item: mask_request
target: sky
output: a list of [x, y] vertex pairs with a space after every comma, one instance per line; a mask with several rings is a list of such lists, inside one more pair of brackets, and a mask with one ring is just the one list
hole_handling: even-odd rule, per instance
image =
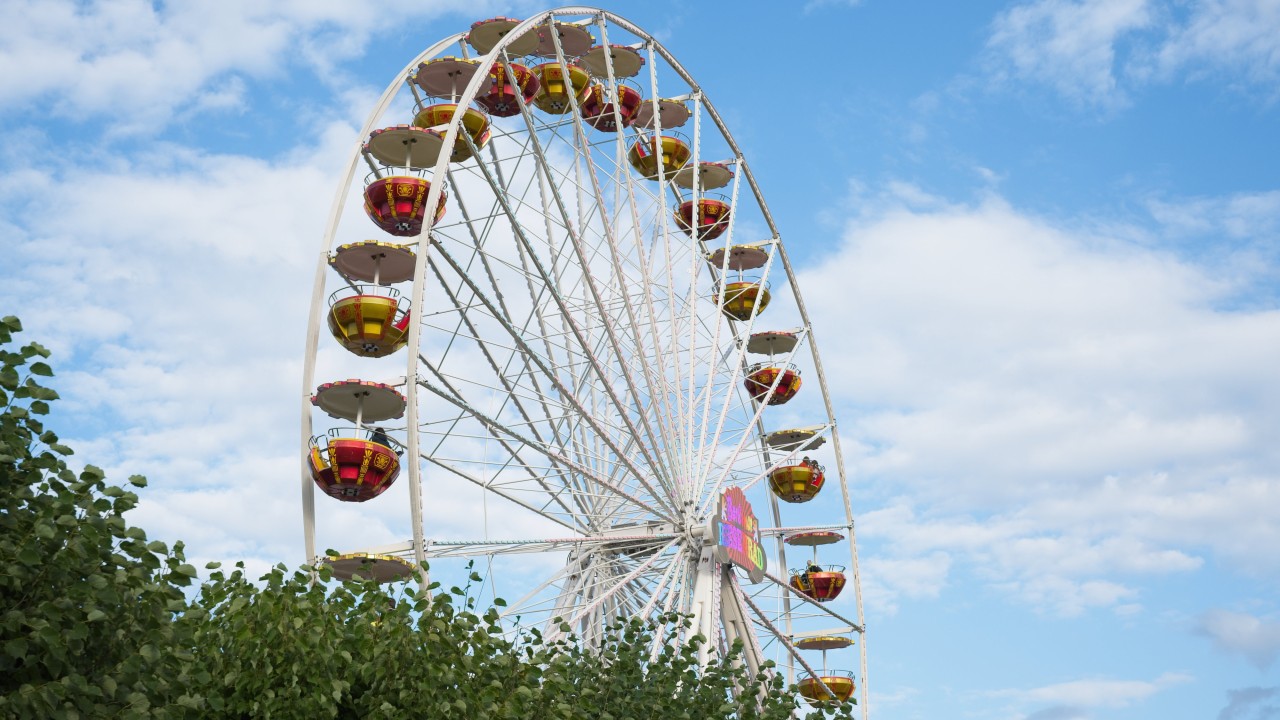
[[[898, 720], [943, 716], [999, 720], [1260, 720], [1280, 717], [1280, 378], [1280, 0], [845, 1], [698, 3], [655, 0], [607, 5], [659, 38], [701, 84], [743, 149], [791, 253], [820, 344], [847, 454], [866, 600], [872, 717]], [[387, 82], [424, 47], [483, 18], [544, 10], [530, 2], [445, 1], [370, 10], [346, 1], [88, 2], [5, 0], [0, 22], [0, 312], [20, 315], [30, 338], [53, 348], [60, 401], [50, 422], [81, 459], [103, 466], [117, 481], [138, 472], [152, 481], [132, 519], [160, 539], [184, 539], [197, 560], [245, 560], [253, 567], [302, 561], [297, 480], [298, 392], [310, 289], [326, 212], [358, 129]]]

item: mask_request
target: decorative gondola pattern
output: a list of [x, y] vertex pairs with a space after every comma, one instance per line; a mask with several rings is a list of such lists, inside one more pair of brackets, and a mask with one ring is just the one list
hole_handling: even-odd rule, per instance
[[[701, 87], [653, 36], [611, 12], [572, 6], [521, 19], [490, 17], [429, 47], [395, 78], [365, 123], [329, 216], [317, 270], [303, 374], [302, 497], [307, 560], [332, 567], [334, 578], [427, 579], [465, 561], [481, 561], [509, 603], [501, 615], [514, 633], [534, 626], [553, 639], [568, 631], [589, 643], [615, 618], [687, 613], [694, 626], [660, 630], [682, 643], [700, 633], [702, 661], [740, 641], [753, 672], [770, 660], [812, 705], [856, 700], [867, 717], [865, 635], [849, 482], [817, 343], [780, 233], [744, 156]], [[399, 527], [410, 539], [386, 541]]]

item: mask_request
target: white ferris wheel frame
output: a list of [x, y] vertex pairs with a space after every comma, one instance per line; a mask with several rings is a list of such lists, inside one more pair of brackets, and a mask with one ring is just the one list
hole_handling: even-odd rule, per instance
[[[787, 581], [767, 572], [768, 583], [784, 588], [785, 627], [779, 628], [736, 580], [733, 572], [709, 556], [713, 546], [705, 544], [693, 583], [695, 631], [709, 637], [723, 627], [726, 641], [743, 640], [750, 669], [757, 672], [762, 657], [747, 611], [784, 645], [795, 662], [789, 663], [788, 680], [793, 680], [796, 661], [813, 676], [818, 675], [789, 640], [808, 633], [791, 633], [792, 604], [817, 608], [815, 613], [836, 619], [861, 636], [859, 697], [864, 720], [869, 715], [865, 629], [851, 500], [839, 433], [818, 347], [790, 260], [756, 179], [723, 120], [695, 80], [664, 46], [638, 26], [615, 14], [593, 7], [571, 6], [537, 13], [510, 30], [480, 61], [483, 72], [477, 72], [455, 100], [457, 107], [442, 144], [447, 149], [460, 139], [475, 148], [466, 132], [461, 132], [463, 112], [475, 98], [494, 61], [507, 61], [506, 48], [526, 32], [568, 16], [585, 17], [602, 33], [601, 43], [608, 47], [606, 24], [611, 23], [641, 39], [647, 53], [652, 85], [656, 88], [656, 60], [659, 56], [691, 89], [687, 98], [708, 115], [733, 154], [734, 170], [746, 180], [774, 243], [769, 262], [779, 257], [800, 318], [827, 416], [822, 431], [832, 443], [846, 522], [836, 527], [847, 534], [857, 620], [848, 619], [789, 588]], [[363, 125], [332, 203], [317, 263], [307, 334], [303, 373], [301, 447], [304, 457], [313, 433], [311, 394], [315, 387], [316, 366], [330, 258], [345, 204], [362, 157], [362, 147], [405, 85], [418, 65], [455, 45], [468, 57], [465, 31], [440, 40], [412, 59], [388, 86]], [[424, 534], [421, 489], [423, 463], [433, 461], [421, 453], [418, 412], [421, 383], [409, 379], [421, 378], [419, 368], [423, 321], [409, 323], [404, 381], [408, 433], [406, 451], [410, 507], [413, 537], [410, 542], [371, 551], [411, 554], [417, 567], [426, 567], [428, 544]], [[525, 543], [433, 543], [431, 557], [472, 556], [567, 549], [583, 543], [633, 541], [662, 545], [632, 576], [647, 568], [682, 539], [680, 530], [634, 537], [612, 534], [607, 537], [532, 541]], [[418, 236], [403, 239], [416, 248], [410, 308], [422, 308], [428, 276], [428, 258], [433, 250], [428, 220]], [[301, 480], [306, 561], [315, 563], [315, 486], [304, 462]], [[688, 568], [673, 558], [661, 575], [660, 586], [687, 581]], [[777, 561], [785, 574], [784, 533], [808, 528], [766, 528], [765, 535], [775, 537]], [[446, 178], [450, 163], [449, 152], [441, 152], [431, 174], [435, 178]], [[445, 183], [432, 181], [424, 207], [436, 208]], [[700, 113], [694, 112], [695, 189]], [[676, 521], [674, 508], [649, 508], [655, 515]], [[727, 468], [712, 492], [697, 491], [709, 503], [724, 483]], [[552, 32], [557, 62], [566, 62], [557, 33]], [[598, 599], [591, 607], [577, 608], [579, 614], [596, 611], [612, 595]], [[780, 524], [777, 497], [769, 493], [775, 525]], [[605, 53], [610, 85], [617, 90], [609, 53]], [[608, 591], [619, 594], [630, 578], [624, 578]], [[575, 124], [581, 129], [576, 100], [571, 100]], [[761, 438], [765, 435], [759, 411], [754, 419]], [[612, 448], [624, 463], [627, 453]], [[695, 534], [707, 532], [705, 527], [688, 529]], [[645, 612], [659, 596], [656, 590]], [[616, 608], [627, 607], [620, 596]], [[757, 315], [753, 311], [746, 333]], [[530, 112], [520, 101], [522, 114]], [[710, 649], [704, 644], [703, 661]], [[735, 203], [739, 183], [734, 184]]]

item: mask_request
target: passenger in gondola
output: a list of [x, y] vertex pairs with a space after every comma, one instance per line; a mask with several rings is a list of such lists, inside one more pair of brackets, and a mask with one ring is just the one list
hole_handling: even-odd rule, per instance
[[806, 591], [806, 595], [813, 591], [812, 574], [822, 572], [822, 568], [813, 562], [810, 562], [801, 574], [801, 585]]
[[393, 450], [399, 455], [399, 449], [391, 443], [389, 437], [383, 428], [375, 426], [370, 431], [369, 441], [380, 444]]

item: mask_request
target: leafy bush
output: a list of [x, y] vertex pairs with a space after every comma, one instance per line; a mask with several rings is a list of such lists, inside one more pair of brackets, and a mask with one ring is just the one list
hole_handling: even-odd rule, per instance
[[[174, 618], [188, 608], [184, 590], [198, 573], [184, 561], [181, 544], [172, 549], [159, 542], [149, 542], [144, 531], [127, 525], [123, 515], [138, 502], [136, 493], [106, 484], [102, 470], [89, 465], [77, 476], [63, 459], [73, 453], [37, 417], [48, 413], [57, 393], [36, 380], [54, 374], [45, 360], [50, 352], [37, 343], [29, 343], [16, 352], [6, 349], [21, 325], [15, 317], [0, 319], [0, 522], [0, 712], [14, 717], [165, 717], [164, 707], [196, 707], [196, 701], [184, 692], [184, 673], [192, 658], [190, 629]], [[146, 486], [142, 477], [129, 479], [134, 487]]]

